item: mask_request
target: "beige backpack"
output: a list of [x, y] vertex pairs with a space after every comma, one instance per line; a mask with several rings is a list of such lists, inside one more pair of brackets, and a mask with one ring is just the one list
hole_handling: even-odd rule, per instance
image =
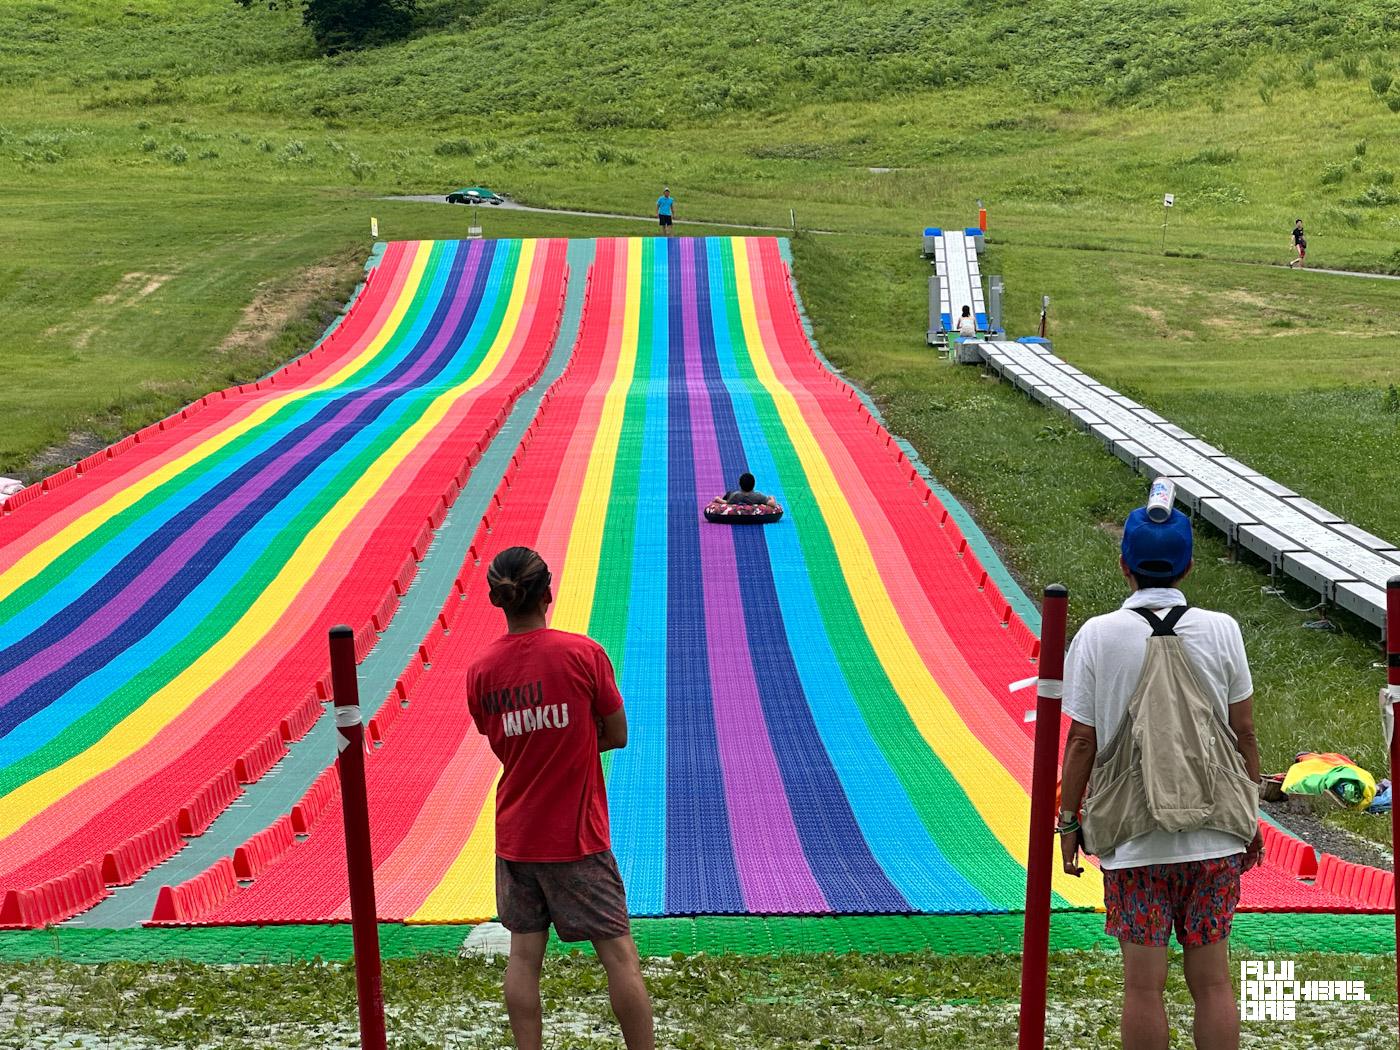
[[1122, 722], [1109, 745], [1096, 759], [1082, 816], [1084, 850], [1098, 856], [1138, 836], [1160, 829], [1171, 833], [1213, 828], [1249, 842], [1257, 831], [1257, 791], [1235, 746], [1235, 736], [1202, 688], [1174, 627], [1188, 607], [1177, 605], [1160, 618], [1148, 609], [1135, 609], [1152, 627], [1142, 672]]

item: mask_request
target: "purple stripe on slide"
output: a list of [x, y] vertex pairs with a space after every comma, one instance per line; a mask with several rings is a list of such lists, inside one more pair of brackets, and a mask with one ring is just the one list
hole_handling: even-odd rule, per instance
[[472, 252], [465, 263], [448, 315], [431, 342], [398, 380], [391, 384], [367, 388], [345, 397], [333, 416], [271, 462], [211, 510], [146, 566], [128, 585], [62, 639], [41, 650], [0, 677], [0, 696], [16, 696], [114, 632], [157, 593], [205, 544], [245, 508], [259, 498], [307, 454], [322, 445], [344, 420], [359, 412], [359, 403], [368, 397], [382, 397], [386, 392], [411, 389], [425, 370], [445, 351], [466, 306], [466, 294], [476, 277], [482, 253]]
[[[726, 526], [700, 524], [700, 547], [707, 641], [716, 731], [736, 862], [746, 908], [755, 913], [820, 913], [830, 910], [803, 851], [773, 751], [751, 662], [732, 534]], [[690, 411], [696, 490], [704, 501], [726, 490], [709, 397], [701, 365], [694, 241], [680, 241], [685, 379]], [[702, 507], [693, 509], [699, 519]]]

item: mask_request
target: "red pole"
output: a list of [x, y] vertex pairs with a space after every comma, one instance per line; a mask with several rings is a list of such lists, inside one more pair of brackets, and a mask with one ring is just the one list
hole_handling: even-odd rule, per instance
[[1059, 751], [1068, 593], [1064, 585], [1049, 585], [1044, 592], [1029, 831], [1025, 912], [1022, 955], [1019, 1050], [1044, 1050], [1052, 869], [1054, 857], [1055, 796], [1059, 765]]
[[364, 770], [364, 729], [360, 712], [355, 657], [354, 631], [342, 624], [330, 629], [330, 652], [337, 735], [337, 759], [342, 793], [361, 1042], [362, 1050], [387, 1050], [380, 957], [367, 798]]
[[[1400, 772], [1400, 724], [1395, 724], [1395, 719], [1400, 717], [1400, 576], [1392, 576], [1387, 583], [1386, 647], [1387, 651], [1387, 697], [1391, 704], [1392, 726], [1389, 761], [1392, 798], [1392, 830], [1393, 842], [1400, 843], [1400, 811], [1394, 803], [1394, 795], [1397, 785], [1397, 776]], [[1400, 878], [1397, 878], [1394, 906], [1397, 944], [1400, 944]], [[1400, 952], [1397, 956], [1397, 983], [1400, 984]]]

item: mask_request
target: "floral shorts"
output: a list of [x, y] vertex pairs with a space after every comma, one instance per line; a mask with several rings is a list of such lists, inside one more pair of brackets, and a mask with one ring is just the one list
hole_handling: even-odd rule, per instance
[[1166, 947], [1173, 927], [1181, 947], [1197, 947], [1213, 944], [1228, 937], [1239, 900], [1242, 854], [1215, 859], [1103, 871], [1107, 935], [1139, 945]]

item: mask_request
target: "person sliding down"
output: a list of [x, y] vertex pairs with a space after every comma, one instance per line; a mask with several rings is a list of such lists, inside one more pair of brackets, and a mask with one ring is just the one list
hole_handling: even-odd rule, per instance
[[775, 499], [755, 490], [756, 479], [751, 473], [745, 472], [739, 477], [737, 490], [726, 493], [722, 498], [724, 502], [731, 505], [763, 506], [778, 507]]

